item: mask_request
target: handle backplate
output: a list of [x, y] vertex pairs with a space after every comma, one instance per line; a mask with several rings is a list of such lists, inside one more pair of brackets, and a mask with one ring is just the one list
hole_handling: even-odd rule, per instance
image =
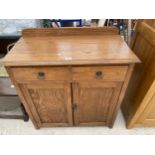
[[45, 78], [45, 73], [43, 72], [38, 72], [37, 78], [40, 80], [46, 79]]
[[102, 78], [103, 76], [103, 75], [102, 71], [98, 71], [95, 73], [95, 77], [98, 79]]

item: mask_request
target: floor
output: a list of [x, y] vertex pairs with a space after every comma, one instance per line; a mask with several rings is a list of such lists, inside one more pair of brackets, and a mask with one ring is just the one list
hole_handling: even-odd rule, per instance
[[153, 128], [139, 128], [131, 129], [129, 130], [125, 128], [125, 124], [124, 120], [120, 111], [116, 119], [113, 129], [109, 129], [108, 127], [63, 127], [55, 128], [57, 127], [51, 128], [42, 128], [38, 130], [36, 130], [33, 126], [31, 121], [27, 122], [25, 122], [21, 120], [3, 119], [0, 119], [0, 134], [4, 135], [5, 134], [13, 134], [17, 135], [22, 134], [26, 135], [29, 134], [40, 134], [63, 135], [73, 135], [71, 134], [77, 135], [81, 135], [79, 134], [86, 135], [100, 135], [98, 134], [105, 135], [115, 135], [120, 134], [118, 135], [125, 134], [135, 135], [142, 134], [155, 134], [155, 127]]

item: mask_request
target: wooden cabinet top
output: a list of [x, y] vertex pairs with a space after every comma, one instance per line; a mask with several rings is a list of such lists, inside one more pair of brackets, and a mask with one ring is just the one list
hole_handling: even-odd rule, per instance
[[3, 61], [6, 66], [20, 66], [43, 65], [86, 65], [95, 64], [93, 65], [102, 64], [122, 64], [136, 63], [140, 61], [135, 54], [131, 50], [127, 45], [120, 35], [118, 35], [118, 31], [116, 28], [106, 27], [100, 28], [64, 28], [30, 29], [26, 29], [22, 32], [22, 36], [16, 44], [6, 56]]

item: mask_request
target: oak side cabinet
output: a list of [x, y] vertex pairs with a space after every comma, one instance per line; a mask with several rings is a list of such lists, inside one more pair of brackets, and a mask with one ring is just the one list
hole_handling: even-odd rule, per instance
[[138, 64], [135, 65], [135, 68], [132, 76], [121, 107], [126, 121], [126, 124], [127, 128], [142, 127], [154, 127], [155, 125], [155, 19], [146, 19], [144, 20], [139, 20], [137, 24], [136, 23], [136, 27], [133, 39], [131, 43], [131, 48], [135, 54], [139, 57], [142, 63]]
[[135, 63], [139, 63], [139, 60], [118, 34], [118, 30], [116, 28], [104, 27], [102, 28], [73, 28], [39, 29], [27, 29], [22, 32], [22, 36], [14, 47], [4, 59], [4, 64], [17, 90], [18, 94], [22, 101], [33, 123], [36, 128], [44, 127], [61, 126], [107, 126], [112, 127], [119, 107], [122, 101], [126, 89]]

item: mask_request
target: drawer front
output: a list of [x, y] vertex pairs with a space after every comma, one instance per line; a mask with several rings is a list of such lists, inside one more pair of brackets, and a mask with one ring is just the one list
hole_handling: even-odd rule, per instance
[[85, 81], [91, 80], [89, 81], [95, 80], [100, 81], [98, 80], [103, 81], [101, 80], [106, 81], [124, 81], [125, 77], [128, 67], [129, 66], [103, 66], [99, 67], [73, 67], [72, 70], [72, 78], [74, 81], [79, 80], [87, 80]]
[[107, 66], [95, 67], [92, 66], [88, 67], [72, 67], [72, 73], [71, 70], [67, 67], [19, 67], [11, 68], [11, 70], [16, 81], [19, 82], [34, 81], [38, 80], [42, 80], [67, 81], [71, 81], [71, 79], [74, 81], [82, 80], [86, 80], [94, 81], [92, 80], [103, 81], [124, 81], [128, 66]]
[[70, 71], [68, 67], [14, 67], [16, 68], [11, 68], [11, 70], [16, 81], [19, 82], [23, 82], [21, 83], [28, 81], [45, 80], [53, 80], [57, 81], [62, 80], [64, 81], [69, 80], [71, 79], [70, 75], [71, 77]]

